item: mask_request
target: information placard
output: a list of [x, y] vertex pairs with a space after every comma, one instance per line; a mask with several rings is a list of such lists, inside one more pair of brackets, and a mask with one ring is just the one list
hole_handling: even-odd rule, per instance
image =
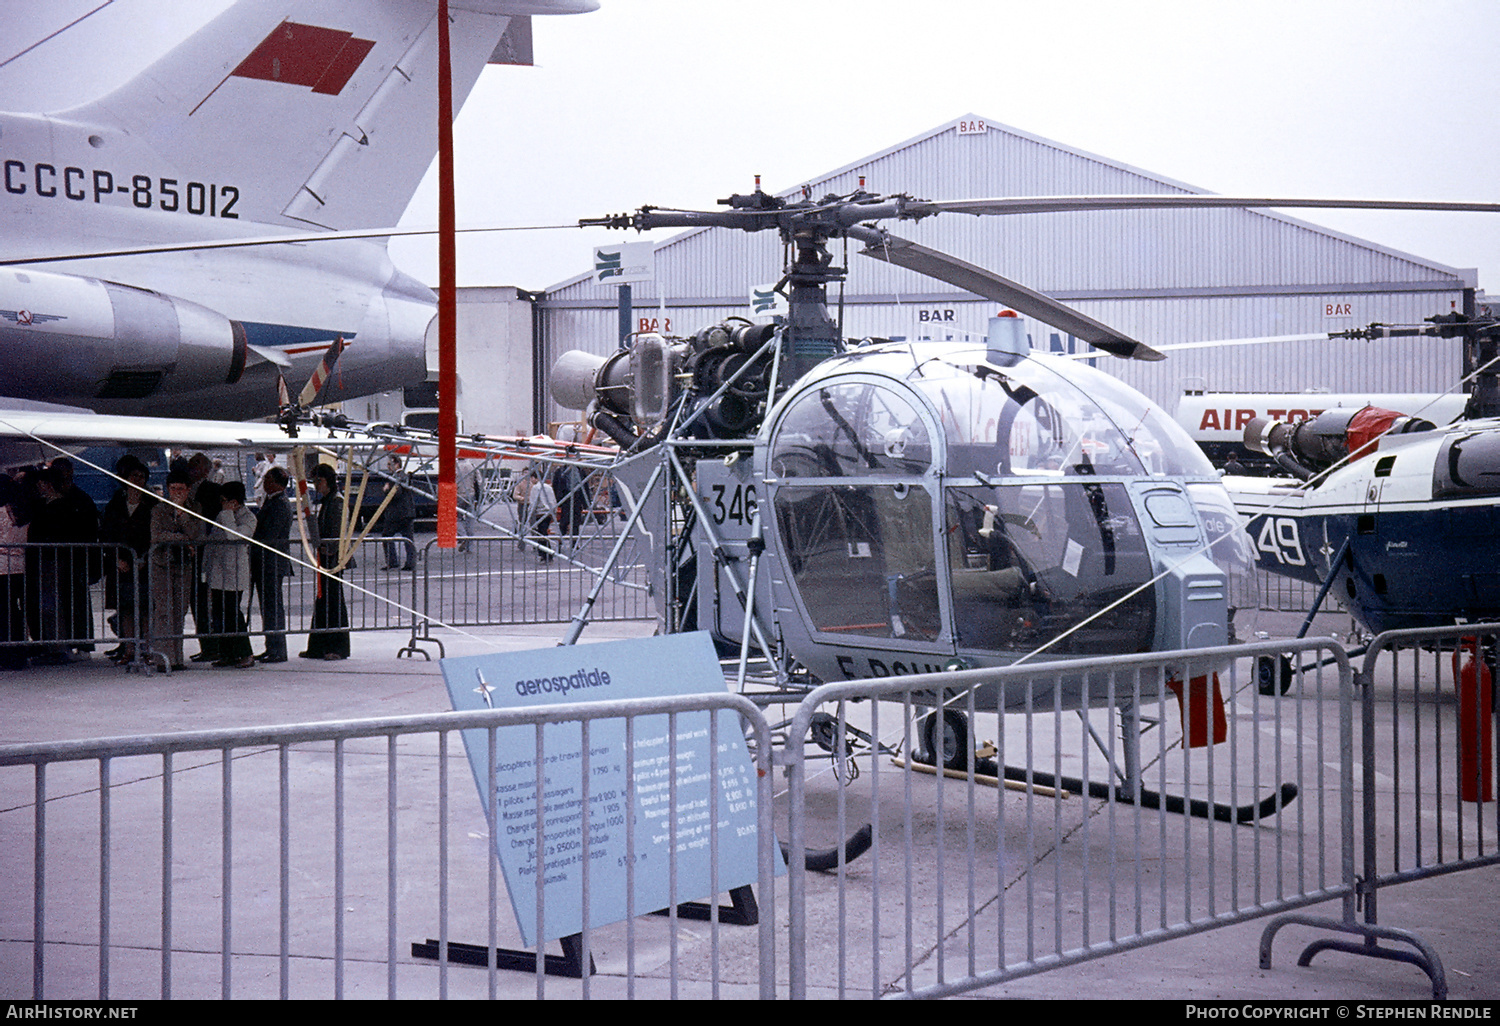
[[[616, 718], [593, 720], [588, 731], [588, 851], [584, 850], [584, 734], [578, 722], [545, 725], [540, 768], [532, 724], [497, 730], [494, 802], [486, 800], [489, 750], [487, 730], [464, 730], [464, 741], [482, 803], [499, 811], [492, 835], [523, 941], [528, 946], [581, 932], [584, 921], [582, 878], [587, 859], [590, 888], [588, 923], [592, 929], [627, 917], [627, 862], [634, 855], [635, 914], [646, 914], [670, 904], [669, 865], [675, 835], [678, 902], [710, 897], [710, 835], [717, 833], [719, 892], [757, 881], [757, 780], [736, 712], [721, 710], [718, 714], [717, 764], [711, 754], [710, 712], [677, 713], [673, 741], [667, 714], [635, 717], [628, 751], [626, 721]], [[710, 637], [697, 633], [441, 660], [442, 671], [455, 709], [526, 708], [553, 704], [722, 692], [725, 683]], [[536, 847], [543, 851], [543, 927], [540, 939], [536, 933]]]

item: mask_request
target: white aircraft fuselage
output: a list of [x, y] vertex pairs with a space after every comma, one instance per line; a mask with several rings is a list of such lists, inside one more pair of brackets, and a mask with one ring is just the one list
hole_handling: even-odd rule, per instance
[[[125, 83], [104, 95], [63, 111], [0, 113], [0, 349], [0, 396], [72, 405], [104, 413], [243, 419], [276, 411], [278, 369], [296, 391], [336, 338], [349, 344], [319, 401], [330, 402], [423, 381], [426, 376], [426, 338], [437, 312], [433, 292], [391, 264], [383, 239], [322, 239], [331, 231], [395, 226], [436, 152], [436, 4], [430, 0], [239, 0]], [[451, 0], [454, 101], [465, 98], [485, 64], [530, 45], [529, 14], [590, 11], [595, 0]], [[10, 74], [87, 75], [88, 60], [108, 60], [74, 44], [90, 18], [120, 16], [103, 8], [59, 28], [41, 4], [28, 24], [8, 27], [17, 43], [0, 61]], [[255, 238], [285, 234], [287, 244], [109, 256], [109, 251]]]

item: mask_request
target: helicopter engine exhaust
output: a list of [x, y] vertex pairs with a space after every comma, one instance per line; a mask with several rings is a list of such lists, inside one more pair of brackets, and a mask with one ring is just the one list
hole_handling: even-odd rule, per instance
[[560, 355], [551, 372], [551, 389], [554, 400], [567, 409], [588, 410], [587, 420], [626, 448], [662, 425], [686, 391], [691, 401], [706, 400], [723, 390], [704, 410], [694, 426], [698, 435], [716, 438], [741, 438], [754, 433], [765, 413], [770, 390], [770, 358], [756, 355], [779, 328], [774, 324], [757, 324], [735, 317], [681, 339], [649, 333], [633, 336], [628, 346], [604, 357], [575, 350]]
[[1307, 480], [1343, 461], [1356, 460], [1374, 451], [1376, 440], [1382, 435], [1434, 430], [1435, 425], [1430, 421], [1371, 406], [1356, 410], [1336, 409], [1326, 411], [1311, 420], [1288, 422], [1273, 421], [1267, 418], [1254, 418], [1244, 427], [1243, 444], [1247, 449], [1270, 456], [1285, 470], [1301, 480]]

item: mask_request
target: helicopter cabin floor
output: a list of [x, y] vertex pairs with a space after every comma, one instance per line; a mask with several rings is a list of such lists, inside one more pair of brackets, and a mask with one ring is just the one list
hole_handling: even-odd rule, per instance
[[[435, 712], [450, 708], [437, 661], [393, 659], [404, 633], [354, 633], [352, 658], [338, 662], [297, 661], [245, 671], [197, 670], [167, 676], [126, 674], [100, 658], [0, 675], [0, 744]], [[1304, 945], [1328, 935], [1290, 926], [1278, 935], [1271, 969], [1258, 968], [1258, 939], [1268, 920], [1259, 919], [992, 986], [974, 996], [1022, 998], [1305, 1000], [1427, 1000], [1431, 992], [1426, 976], [1412, 965], [1326, 952], [1304, 969], [1295, 964]], [[1443, 957], [1451, 999], [1500, 1000], [1500, 867], [1488, 867], [1381, 890], [1380, 922], [1416, 932]], [[160, 957], [149, 950], [160, 929], [155, 907], [113, 909], [112, 937], [137, 939], [112, 955], [110, 997], [119, 1000], [155, 997], [160, 979]], [[96, 997], [97, 949], [82, 935], [63, 939], [71, 916], [89, 917], [92, 908], [52, 910], [45, 998]], [[278, 915], [273, 893], [269, 899], [236, 903], [235, 937], [269, 939], [265, 949], [236, 958], [235, 994], [275, 997]], [[0, 999], [27, 999], [32, 988], [31, 888], [25, 885], [0, 898]], [[181, 911], [173, 996], [211, 998], [219, 994], [219, 956], [197, 948], [192, 910]], [[671, 949], [664, 920], [636, 921], [636, 995], [666, 996]], [[350, 962], [349, 996], [384, 996], [385, 923], [350, 922], [346, 950], [378, 952], [378, 958]], [[837, 955], [816, 939], [836, 935], [837, 901], [809, 901], [809, 995], [837, 997], [831, 962]], [[560, 624], [488, 629], [446, 642], [449, 656], [556, 645]], [[753, 997], [756, 974], [754, 930], [723, 927], [720, 942], [722, 995]], [[697, 923], [676, 938], [680, 996], [709, 995], [710, 934]], [[593, 996], [624, 996], [625, 934], [622, 925], [596, 931]], [[327, 951], [299, 927], [291, 976], [293, 997], [327, 998]], [[264, 816], [237, 815], [236, 830], [253, 832], [236, 846], [274, 879], [278, 848], [272, 787]], [[399, 935], [398, 991], [436, 994], [435, 967], [404, 955], [409, 936]], [[31, 828], [21, 781], [5, 783], [0, 836]], [[399, 866], [406, 909], [437, 888], [433, 872], [411, 859]], [[97, 805], [54, 801], [47, 826], [66, 835], [71, 817], [88, 837]], [[98, 873], [89, 855], [53, 848], [48, 880]], [[451, 996], [484, 996], [487, 973], [455, 967], [448, 975]], [[6, 879], [29, 879], [30, 842], [3, 845]], [[585, 642], [650, 634], [649, 622], [591, 625]], [[1253, 628], [1281, 636], [1294, 635], [1302, 618], [1292, 614], [1261, 614]], [[312, 805], [297, 810], [298, 829], [333, 831], [332, 808]], [[502, 996], [534, 997], [536, 982], [526, 973], [501, 973]], [[868, 964], [852, 957], [847, 970], [851, 993], [870, 993]], [[1312, 634], [1346, 630], [1347, 616], [1321, 615]], [[578, 982], [548, 979], [547, 996], [577, 996]], [[887, 988], [902, 988], [898, 959], [880, 969]], [[460, 920], [484, 899], [459, 895], [451, 904]], [[918, 839], [914, 861], [929, 865], [933, 839]], [[955, 948], [947, 961], [949, 977], [961, 975], [966, 957]], [[1340, 907], [1331, 901], [1304, 911], [1337, 919]], [[217, 940], [217, 905], [204, 911], [211, 942]], [[919, 984], [931, 975], [931, 954], [913, 973]], [[951, 946], [962, 945], [958, 924], [949, 919]], [[503, 931], [513, 930], [507, 907], [499, 915]], [[307, 915], [327, 917], [326, 902]], [[383, 861], [374, 888], [383, 894]], [[130, 808], [122, 796], [116, 822]]]

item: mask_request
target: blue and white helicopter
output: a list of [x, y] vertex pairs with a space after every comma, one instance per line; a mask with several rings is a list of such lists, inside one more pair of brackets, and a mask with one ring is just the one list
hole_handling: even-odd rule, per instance
[[1320, 585], [1314, 612], [1330, 590], [1368, 634], [1500, 618], [1500, 319], [1483, 313], [1452, 313], [1412, 326], [1374, 325], [1330, 337], [1373, 339], [1420, 335], [1463, 339], [1471, 387], [1462, 414], [1447, 424], [1375, 407], [1326, 410], [1311, 420], [1285, 423], [1256, 418], [1244, 428], [1244, 446], [1271, 457], [1290, 477], [1225, 477], [1237, 508], [1247, 519], [1258, 565], [1266, 571]]

